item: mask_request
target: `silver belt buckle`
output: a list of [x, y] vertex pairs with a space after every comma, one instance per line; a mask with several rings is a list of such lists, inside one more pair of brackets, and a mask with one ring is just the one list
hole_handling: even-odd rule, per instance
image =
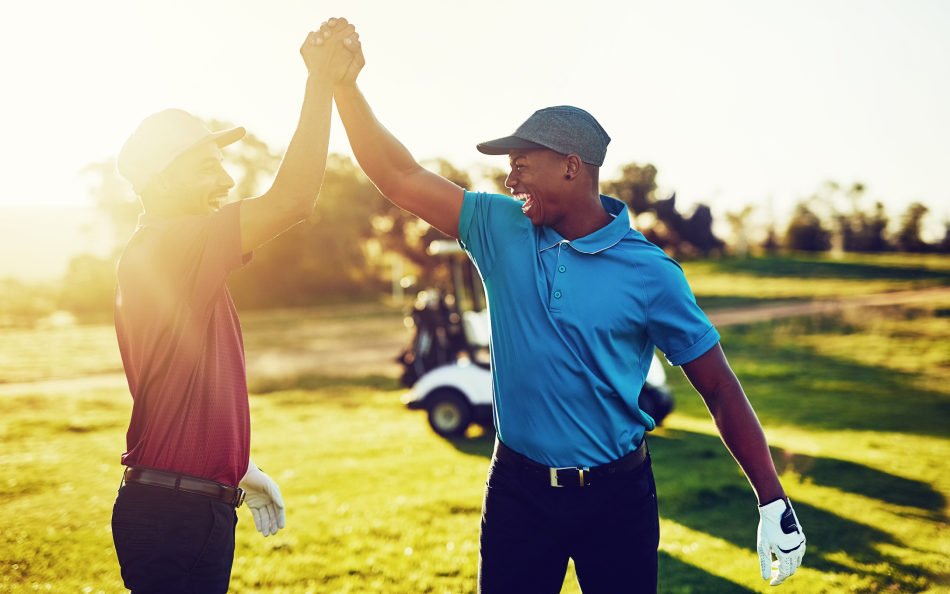
[[561, 467], [559, 468], [549, 468], [550, 476], [550, 485], [553, 487], [565, 487], [562, 485], [558, 484], [558, 476], [557, 474], [559, 470], [574, 470], [578, 471], [579, 479], [579, 486], [581, 487], [585, 486], [584, 479], [584, 472], [589, 471], [589, 467]]

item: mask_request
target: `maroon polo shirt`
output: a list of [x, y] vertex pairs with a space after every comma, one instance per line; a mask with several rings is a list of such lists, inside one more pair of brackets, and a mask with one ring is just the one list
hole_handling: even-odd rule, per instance
[[210, 215], [165, 219], [146, 213], [140, 214], [138, 226], [119, 260], [114, 305], [115, 325], [121, 354], [134, 404], [122, 464], [159, 468], [190, 474], [237, 486], [247, 469], [249, 457], [250, 425], [243, 342], [238, 317], [225, 283], [232, 271], [249, 263], [252, 254], [242, 255], [240, 245], [240, 203], [233, 203]]

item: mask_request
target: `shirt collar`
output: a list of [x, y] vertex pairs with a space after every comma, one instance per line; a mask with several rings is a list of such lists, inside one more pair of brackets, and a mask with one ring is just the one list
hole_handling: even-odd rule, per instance
[[547, 250], [562, 242], [581, 252], [591, 254], [605, 250], [617, 244], [631, 230], [628, 211], [624, 203], [616, 199], [601, 194], [600, 199], [607, 212], [614, 218], [608, 225], [590, 234], [572, 241], [565, 240], [550, 227], [540, 227], [538, 234], [538, 244], [539, 252]]

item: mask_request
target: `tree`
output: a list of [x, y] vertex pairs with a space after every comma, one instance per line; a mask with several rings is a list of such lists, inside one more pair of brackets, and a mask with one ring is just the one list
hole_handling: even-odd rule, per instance
[[635, 162], [622, 166], [620, 178], [601, 183], [601, 191], [625, 202], [635, 216], [645, 213], [653, 213], [657, 221], [651, 229], [643, 229], [644, 235], [651, 241], [660, 247], [672, 249], [676, 253], [690, 254], [701, 253], [705, 255], [722, 248], [724, 243], [712, 233], [712, 215], [708, 205], [698, 204], [691, 216], [685, 217], [676, 210], [676, 194], [665, 200], [656, 200], [655, 195], [657, 170], [651, 163], [641, 166]]
[[851, 214], [836, 214], [835, 218], [842, 240], [842, 247], [845, 251], [854, 252], [874, 252], [889, 251], [891, 247], [885, 235], [888, 221], [882, 202], [876, 202], [873, 212], [865, 213], [860, 206], [860, 202], [866, 190], [865, 186], [859, 182], [855, 182], [845, 193], [852, 203]]
[[82, 176], [96, 178], [95, 182], [89, 187], [89, 191], [93, 198], [95, 207], [108, 218], [112, 226], [117, 250], [122, 248], [136, 227], [138, 215], [143, 211], [142, 204], [129, 183], [118, 175], [115, 160], [111, 158], [89, 164], [80, 171]]
[[908, 207], [901, 219], [901, 225], [896, 237], [896, 242], [900, 251], [911, 252], [925, 252], [930, 251], [931, 246], [920, 238], [921, 225], [922, 220], [929, 210], [926, 206], [916, 201]]
[[806, 202], [798, 202], [786, 233], [786, 244], [789, 249], [807, 251], [827, 251], [830, 247], [830, 232], [824, 228], [820, 219], [808, 206]]
[[243, 307], [304, 306], [324, 301], [377, 293], [381, 290], [378, 272], [374, 267], [367, 241], [373, 237], [373, 214], [382, 198], [376, 189], [349, 158], [334, 154], [329, 156], [324, 182], [313, 214], [305, 221], [290, 229], [255, 251], [254, 260], [250, 265], [233, 273], [229, 284], [236, 303]]
[[740, 213], [733, 213], [730, 212], [726, 214], [727, 220], [731, 226], [735, 237], [735, 251], [737, 256], [744, 258], [748, 253], [748, 234], [749, 230], [748, 219], [755, 207], [748, 205]]
[[[421, 219], [391, 203], [380, 195], [379, 200], [375, 202], [372, 218], [373, 236], [383, 252], [390, 252], [408, 260], [417, 268], [419, 275], [416, 284], [421, 287], [438, 286], [447, 280], [448, 270], [444, 261], [430, 256], [428, 249], [432, 242], [438, 240], [447, 240], [451, 238]], [[471, 189], [472, 183], [469, 174], [457, 168], [445, 159], [435, 159], [422, 163], [425, 167], [464, 189]]]

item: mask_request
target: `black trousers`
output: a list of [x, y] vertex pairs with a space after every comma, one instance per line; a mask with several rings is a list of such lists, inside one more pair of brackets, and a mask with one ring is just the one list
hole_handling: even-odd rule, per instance
[[125, 586], [134, 594], [165, 593], [224, 593], [228, 591], [235, 546], [236, 509], [229, 504], [206, 496], [135, 483], [126, 483], [120, 489], [113, 509], [112, 534]]
[[533, 482], [493, 459], [487, 480], [481, 522], [479, 572], [479, 592], [484, 594], [560, 592], [569, 560], [573, 558], [579, 583], [585, 594], [610, 593], [655, 593], [657, 588], [657, 550], [659, 542], [659, 526], [655, 485], [649, 455], [642, 465], [607, 485], [559, 488]]

